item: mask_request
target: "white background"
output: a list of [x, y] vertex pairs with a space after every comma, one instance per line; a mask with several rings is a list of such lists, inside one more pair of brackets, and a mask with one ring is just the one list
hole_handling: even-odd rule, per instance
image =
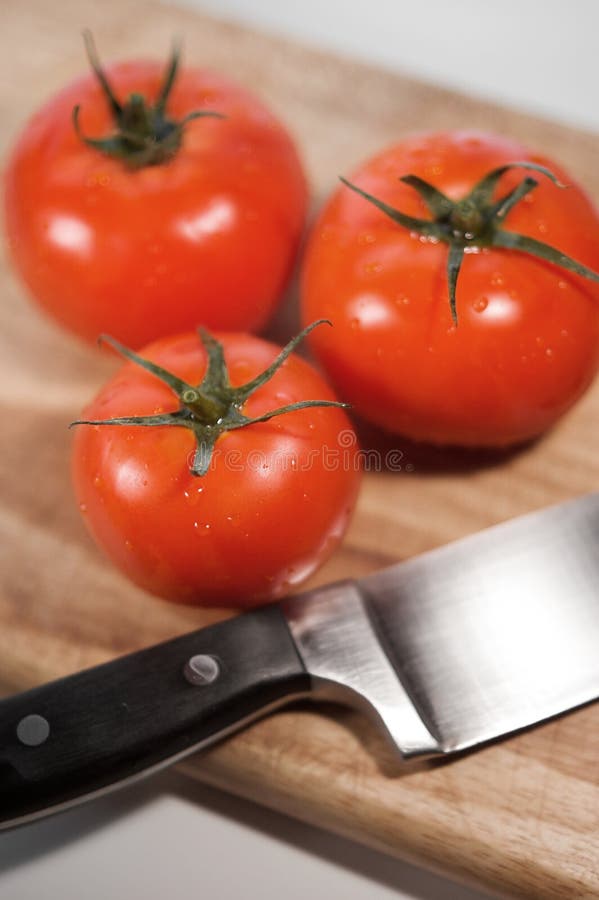
[[[408, 898], [415, 900], [473, 900], [484, 896], [270, 812], [190, 783], [174, 773], [166, 773], [142, 785], [58, 817], [0, 837], [0, 896], [5, 900], [102, 900], [112, 897], [134, 900], [181, 900], [193, 897], [212, 900], [297, 900], [342, 900]], [[476, 0], [427, 0], [419, 3], [394, 0], [305, 0], [295, 3], [278, 0], [210, 0], [195, 4], [222, 16], [241, 20], [327, 47], [589, 129], [599, 130], [599, 55], [595, 48], [599, 33], [599, 4], [594, 0], [503, 0], [499, 3]]]
[[419, 0], [273, 0], [186, 0], [186, 5], [207, 10], [219, 16], [234, 19], [402, 71], [436, 82], [582, 127], [599, 130], [599, 54], [598, 49], [599, 3], [595, 0]]

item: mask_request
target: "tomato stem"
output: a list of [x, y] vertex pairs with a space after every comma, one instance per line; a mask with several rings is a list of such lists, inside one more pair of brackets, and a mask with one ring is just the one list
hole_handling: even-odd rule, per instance
[[118, 417], [101, 420], [76, 420], [69, 426], [86, 425], [141, 426], [174, 426], [185, 427], [193, 432], [196, 440], [196, 449], [190, 470], [193, 475], [202, 476], [208, 471], [216, 442], [223, 433], [267, 421], [277, 416], [312, 407], [329, 407], [348, 408], [349, 404], [325, 400], [303, 400], [280, 407], [253, 418], [243, 415], [242, 408], [248, 398], [271, 379], [300, 342], [317, 326], [332, 323], [323, 319], [311, 324], [289, 342], [265, 371], [244, 385], [231, 386], [222, 344], [201, 327], [197, 330], [208, 359], [205, 373], [199, 385], [192, 385], [155, 363], [139, 355], [109, 336], [104, 336], [100, 339], [109, 344], [119, 354], [161, 380], [170, 388], [181, 405], [174, 411], [155, 415]]
[[83, 35], [88, 58], [109, 107], [115, 126], [114, 134], [101, 138], [91, 138], [84, 135], [80, 126], [80, 108], [77, 104], [72, 111], [73, 126], [79, 138], [88, 146], [110, 157], [121, 160], [128, 168], [135, 169], [164, 163], [172, 159], [181, 146], [185, 126], [192, 120], [205, 117], [225, 119], [223, 114], [208, 110], [198, 110], [190, 112], [182, 119], [177, 121], [166, 116], [166, 108], [178, 71], [180, 56], [180, 44], [175, 42], [156, 101], [151, 106], [140, 93], [132, 93], [124, 104], [119, 101], [101, 65], [91, 32], [86, 30]]
[[456, 294], [458, 279], [466, 249], [494, 247], [526, 253], [598, 283], [599, 274], [586, 266], [549, 245], [528, 236], [507, 231], [500, 227], [510, 210], [540, 183], [530, 176], [525, 177], [518, 186], [494, 203], [493, 196], [502, 176], [511, 169], [521, 168], [538, 172], [547, 177], [559, 188], [566, 188], [549, 169], [537, 164], [526, 162], [514, 162], [499, 167], [486, 174], [466, 196], [454, 202], [435, 187], [417, 176], [409, 173], [399, 179], [418, 192], [433, 217], [432, 219], [421, 219], [407, 215], [340, 176], [341, 182], [401, 226], [421, 236], [446, 243], [449, 248], [447, 260], [447, 277], [450, 308], [454, 325], [458, 323]]

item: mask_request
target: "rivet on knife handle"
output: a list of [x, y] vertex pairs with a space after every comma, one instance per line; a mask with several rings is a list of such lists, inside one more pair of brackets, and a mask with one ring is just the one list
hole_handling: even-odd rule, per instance
[[0, 701], [0, 827], [17, 824], [67, 806], [160, 767], [211, 742], [275, 706], [309, 690], [310, 681], [291, 638], [282, 611], [272, 605]]

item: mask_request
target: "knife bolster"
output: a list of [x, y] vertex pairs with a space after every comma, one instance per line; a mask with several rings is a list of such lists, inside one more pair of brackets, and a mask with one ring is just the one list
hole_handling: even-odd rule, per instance
[[296, 645], [313, 682], [313, 697], [337, 701], [359, 708], [383, 727], [393, 747], [404, 758], [437, 756], [444, 750], [437, 736], [431, 732], [402, 682], [400, 671], [387, 654], [383, 637], [376, 628], [368, 599], [353, 581], [342, 581], [284, 600], [281, 605], [286, 616]]

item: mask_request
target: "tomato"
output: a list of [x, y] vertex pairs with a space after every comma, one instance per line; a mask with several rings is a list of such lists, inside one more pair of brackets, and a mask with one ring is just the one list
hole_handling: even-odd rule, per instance
[[[419, 441], [470, 446], [501, 446], [526, 441], [546, 430], [579, 398], [591, 382], [599, 361], [599, 289], [592, 271], [585, 276], [507, 245], [516, 233], [551, 246], [597, 272], [599, 268], [599, 218], [588, 197], [556, 163], [529, 151], [515, 140], [467, 131], [415, 135], [385, 150], [362, 165], [332, 197], [315, 223], [305, 257], [302, 276], [302, 308], [305, 321], [325, 315], [335, 326], [330, 333], [315, 333], [311, 339], [314, 349], [341, 394], [368, 420], [385, 429]], [[518, 161], [549, 168], [569, 188], [563, 189], [542, 171], [524, 180], [521, 166], [493, 175], [491, 195], [474, 210], [476, 217], [515, 189], [502, 218], [481, 227], [477, 219], [461, 230], [449, 213], [490, 171]], [[457, 322], [451, 317], [447, 236], [454, 227], [461, 263], [455, 293]], [[426, 220], [426, 225], [404, 228], [381, 203], [416, 219]], [[398, 180], [406, 175], [418, 176], [446, 196], [444, 201], [415, 179]], [[466, 219], [474, 209], [461, 204], [458, 211]]]
[[[166, 158], [143, 165], [133, 153], [128, 163], [84, 142], [109, 136], [115, 145], [115, 112], [93, 73], [74, 82], [42, 107], [25, 127], [13, 151], [6, 170], [6, 228], [14, 264], [36, 301], [63, 326], [91, 341], [105, 331], [136, 348], [163, 335], [196, 327], [199, 322], [210, 328], [257, 331], [265, 324], [286, 284], [302, 232], [307, 198], [306, 184], [296, 149], [287, 131], [252, 94], [215, 73], [186, 67], [176, 77], [162, 118], [151, 117], [165, 77], [164, 66], [154, 62], [125, 62], [108, 67], [106, 74], [130, 131], [136, 116], [146, 115], [150, 131], [165, 132]], [[79, 105], [78, 136], [72, 122], [72, 110]], [[199, 119], [182, 122], [193, 110], [205, 114]], [[139, 108], [131, 94], [141, 94], [148, 101]], [[150, 148], [162, 147], [152, 134]], [[211, 110], [227, 118], [206, 116]]]
[[[136, 416], [160, 417], [183, 408], [189, 426], [140, 427], [133, 425], [78, 425], [73, 446], [73, 480], [78, 503], [92, 535], [116, 565], [138, 585], [169, 600], [212, 606], [249, 606], [280, 597], [311, 575], [339, 544], [355, 503], [360, 479], [359, 453], [346, 412], [336, 406], [297, 409], [268, 420], [223, 430], [213, 442], [212, 456], [203, 476], [191, 474], [199, 447], [190, 413], [194, 399], [184, 388], [178, 398], [168, 384], [132, 361], [125, 364], [84, 411], [84, 421]], [[318, 373], [302, 358], [291, 354], [268, 382], [260, 384], [244, 403], [216, 411], [213, 421], [236, 421], [241, 413], [248, 418], [260, 417], [284, 405], [313, 401], [334, 402], [334, 395]], [[192, 332], [151, 343], [142, 355], [194, 386], [207, 374], [207, 348], [218, 357], [218, 345]], [[244, 385], [272, 364], [279, 348], [261, 339], [236, 332], [219, 335], [232, 386]], [[206, 383], [215, 403], [223, 396], [215, 381], [218, 359]]]

